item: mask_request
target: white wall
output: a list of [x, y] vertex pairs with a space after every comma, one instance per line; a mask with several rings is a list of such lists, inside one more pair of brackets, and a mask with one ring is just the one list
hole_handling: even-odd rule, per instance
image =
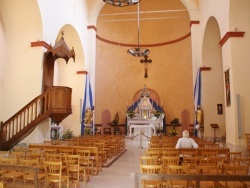
[[[4, 70], [5, 54], [6, 46], [5, 42], [4, 31], [3, 25], [1, 17], [0, 18], [0, 45], [1, 43], [0, 48], [0, 114], [3, 114], [2, 113], [3, 107], [2, 100], [3, 102], [3, 74]], [[0, 115], [0, 121], [2, 121], [2, 119], [1, 115]]]
[[[66, 43], [70, 46], [73, 46], [76, 54], [76, 60], [74, 63], [72, 57], [69, 61], [67, 65], [63, 59], [59, 59], [56, 61], [57, 73], [57, 83], [54, 83], [54, 85], [62, 86], [66, 86], [72, 88], [72, 114], [62, 121], [61, 124], [64, 128], [64, 130], [71, 129], [76, 136], [80, 135], [80, 99], [83, 98], [83, 93], [85, 82], [84, 83], [85, 79], [86, 76], [82, 74], [77, 74], [77, 71], [82, 70], [85, 64], [84, 63], [84, 57], [80, 39], [77, 32], [76, 31], [71, 25], [67, 25], [62, 28], [67, 35], [64, 38]], [[62, 38], [61, 37], [61, 33], [58, 34], [58, 39]]]
[[[88, 45], [87, 20], [86, 0], [57, 0], [53, 1], [47, 0], [27, 0], [24, 2], [20, 0], [0, 0], [0, 10], [2, 18], [0, 36], [1, 44], [4, 44], [5, 39], [7, 46], [6, 53], [0, 52], [1, 72], [3, 72], [0, 77], [1, 78], [0, 90], [5, 92], [0, 94], [2, 102], [0, 120], [4, 122], [35, 97], [41, 94], [43, 53], [47, 50], [42, 47], [31, 47], [29, 42], [34, 42], [38, 40], [44, 41], [49, 44], [54, 45], [58, 35], [60, 34], [60, 30], [66, 25], [70, 25], [75, 29], [78, 42], [74, 47], [76, 52], [76, 61], [75, 65], [79, 66], [73, 71], [76, 77], [76, 70], [83, 70], [86, 65], [84, 59], [88, 56], [83, 54]], [[49, 139], [50, 127], [50, 122], [48, 118], [40, 124], [29, 137], [22, 142], [39, 142], [40, 140]], [[77, 106], [73, 105], [73, 113], [77, 110], [79, 116], [79, 96], [83, 96], [83, 86], [72, 92], [77, 93], [77, 98], [74, 93], [72, 100], [75, 105], [77, 100]], [[74, 82], [70, 75], [68, 75], [68, 82]], [[4, 45], [1, 45], [1, 51], [4, 49]], [[2, 59], [5, 56], [4, 66]], [[81, 76], [82, 82], [84, 81], [83, 75]], [[74, 36], [70, 36], [69, 39], [73, 39]], [[67, 32], [64, 37], [67, 38]], [[63, 75], [65, 73], [59, 73]]]
[[[216, 137], [220, 137], [225, 136], [225, 116], [224, 93], [224, 76], [222, 63], [222, 52], [221, 48], [218, 43], [221, 39], [221, 37], [218, 24], [214, 17], [212, 17], [208, 20], [203, 41], [202, 52], [202, 62], [203, 66], [211, 67], [211, 71], [204, 71], [200, 74], [202, 74], [202, 104], [204, 111], [205, 115], [204, 120], [204, 136], [209, 137], [214, 136], [214, 130], [210, 124], [218, 124], [219, 128], [215, 130]], [[218, 114], [217, 108], [217, 104], [222, 104], [223, 114]]]
[[[48, 43], [54, 45], [61, 29], [68, 25], [74, 29], [75, 34], [69, 39], [76, 37], [78, 42], [74, 48], [81, 49], [76, 56], [76, 63], [68, 66], [74, 70], [68, 70], [67, 66], [58, 67], [57, 75], [58, 84], [78, 80], [79, 85], [83, 85], [85, 80], [83, 75], [77, 77], [75, 70], [88, 68], [91, 76], [91, 82], [95, 83], [94, 77], [95, 73], [95, 31], [91, 30], [87, 30], [87, 25], [96, 24], [96, 19], [100, 10], [103, 5], [103, 1], [95, 0], [24, 0], [0, 0], [0, 11], [1, 15], [0, 30], [0, 121], [5, 121], [35, 97], [41, 93], [42, 75], [42, 63], [44, 48], [42, 47], [31, 48], [29, 43], [38, 40], [43, 40]], [[250, 110], [250, 89], [244, 84], [249, 82], [250, 77], [248, 75], [250, 54], [249, 49], [250, 38], [247, 34], [250, 29], [249, 22], [249, 16], [250, 0], [225, 0], [221, 1], [215, 0], [203, 0], [195, 1], [181, 0], [190, 10], [190, 14], [191, 20], [199, 20], [200, 24], [192, 26], [191, 30], [192, 34], [193, 67], [194, 75], [196, 75], [196, 68], [202, 65], [201, 49], [208, 19], [213, 15], [217, 21], [222, 38], [228, 31], [232, 31], [236, 26], [247, 33], [243, 38], [231, 38], [223, 45], [222, 50], [223, 71], [230, 69], [231, 76], [232, 100], [231, 107], [226, 108], [226, 123], [227, 135], [227, 142], [233, 144], [244, 145], [243, 139], [238, 139], [237, 134], [237, 129], [235, 102], [235, 95], [239, 93], [242, 97], [242, 118], [244, 133], [250, 132], [250, 128], [247, 124]], [[35, 135], [31, 135], [31, 141], [49, 137], [49, 122], [48, 120], [41, 123], [38, 129], [34, 131]], [[78, 95], [73, 94], [73, 116], [78, 116], [80, 109], [80, 99], [84, 92], [84, 89], [73, 84], [74, 90]], [[69, 121], [64, 121], [66, 127], [77, 126], [80, 124], [74, 122], [74, 125], [70, 125]], [[60, 79], [66, 74], [69, 80]], [[79, 54], [81, 62], [77, 62]], [[68, 76], [68, 71], [71, 71], [72, 75]], [[62, 73], [58, 71], [66, 68]], [[64, 37], [67, 38], [67, 32]], [[76, 132], [79, 130], [73, 128]], [[94, 84], [92, 85], [94, 91]]]
[[[241, 0], [240, 2], [236, 0], [231, 0], [230, 9], [230, 31], [234, 31], [237, 26], [239, 31], [245, 31], [244, 37], [239, 38], [233, 37], [229, 40], [230, 44], [231, 52], [232, 69], [230, 70], [233, 87], [232, 96], [231, 100], [235, 103], [235, 106], [232, 106], [234, 113], [235, 119], [230, 125], [234, 124], [235, 128], [235, 134], [234, 141], [232, 138], [230, 139], [231, 143], [235, 143], [240, 146], [245, 145], [245, 141], [244, 134], [246, 133], [250, 133], [249, 121], [250, 105], [250, 87], [246, 84], [250, 82], [249, 72], [250, 68], [249, 58], [250, 60], [250, 38], [248, 34], [250, 30], [250, 21], [249, 23], [250, 13], [249, 11], [250, 7], [250, 0]], [[236, 102], [236, 94], [240, 94], [240, 107], [241, 117], [237, 117]], [[238, 128], [238, 118], [241, 118], [242, 122], [242, 129], [243, 137], [239, 139]], [[229, 131], [228, 134], [232, 134]]]
[[3, 78], [1, 83], [3, 92], [2, 98], [2, 106], [1, 120], [5, 121], [35, 97], [41, 93], [41, 84], [42, 74], [41, 70], [42, 66], [42, 51], [38, 48], [30, 48], [30, 42], [36, 41], [42, 34], [42, 27], [40, 19], [39, 10], [36, 1], [32, 0], [27, 0], [25, 5], [21, 0], [14, 1], [2, 0], [0, 3], [0, 9], [4, 31], [4, 35], [6, 44], [6, 48], [4, 62], [1, 68]]
[[64, 38], [70, 49], [71, 49], [73, 46], [76, 54], [76, 60], [74, 64], [71, 58], [66, 66], [66, 61], [60, 59], [56, 61], [55, 79], [56, 83], [54, 85], [67, 86], [72, 88], [72, 114], [60, 123], [64, 126], [64, 130], [71, 129], [75, 135], [80, 135], [80, 99], [83, 98], [85, 78], [85, 75], [79, 75], [75, 73], [81, 70], [85, 70], [88, 65], [94, 64], [93, 60], [95, 56], [89, 56], [86, 50], [95, 50], [90, 48], [88, 44], [89, 38], [88, 40], [87, 20], [87, 16], [88, 12], [87, 7], [87, 2], [84, 0], [57, 0], [53, 1], [47, 0], [40, 0], [39, 5], [42, 17], [44, 29], [44, 40], [49, 43], [55, 44], [56, 40], [58, 41], [61, 37], [61, 31], [64, 30]]
[[[221, 47], [222, 51], [223, 71], [229, 69], [230, 73], [231, 95], [231, 105], [225, 109], [226, 121], [226, 125], [227, 143], [235, 145], [244, 146], [245, 144], [244, 138], [238, 138], [238, 130], [236, 110], [235, 97], [237, 93], [241, 94], [242, 98], [242, 109], [243, 134], [250, 131], [247, 124], [248, 120], [247, 116], [250, 110], [249, 93], [249, 87], [245, 87], [242, 83], [246, 83], [250, 81], [246, 70], [248, 70], [249, 63], [247, 63], [249, 59], [249, 38], [246, 34], [243, 38], [238, 38], [232, 37]], [[230, 31], [234, 31], [234, 28], [238, 26], [242, 30], [247, 32], [249, 29], [249, 18], [249, 14], [250, 2], [246, 0], [241, 1], [233, 0], [226, 0], [222, 1], [212, 0], [207, 1], [205, 0], [199, 0], [200, 12], [200, 16], [201, 34], [204, 35], [206, 27], [207, 21], [211, 16], [214, 16], [218, 23], [220, 32], [222, 38], [226, 33]]]

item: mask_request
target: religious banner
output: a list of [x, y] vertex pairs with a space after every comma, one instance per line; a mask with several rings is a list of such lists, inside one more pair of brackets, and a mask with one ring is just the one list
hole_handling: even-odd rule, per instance
[[94, 110], [93, 100], [92, 91], [90, 83], [90, 79], [89, 74], [86, 75], [85, 90], [83, 103], [82, 110], [81, 128], [81, 135], [88, 134], [93, 134], [94, 132], [93, 116]]
[[194, 135], [197, 136], [198, 136], [198, 131], [200, 124], [199, 126], [195, 126], [198, 125], [197, 118], [197, 111], [199, 106], [200, 108], [201, 104], [201, 69], [199, 68], [197, 72], [196, 80], [194, 90], [194, 104], [195, 110], [196, 114], [195, 112], [194, 125]]
[[226, 102], [227, 106], [230, 106], [231, 104], [230, 87], [230, 83], [229, 70], [228, 70], [226, 71], [225, 72], [225, 81], [226, 95]]

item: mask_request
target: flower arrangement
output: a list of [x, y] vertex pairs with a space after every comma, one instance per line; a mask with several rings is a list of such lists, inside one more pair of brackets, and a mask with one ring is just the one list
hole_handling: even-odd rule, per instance
[[161, 116], [162, 112], [161, 110], [157, 110], [153, 112], [153, 115], [157, 118], [159, 118]]
[[174, 129], [170, 130], [169, 129], [169, 134], [172, 136], [176, 136], [178, 133], [178, 131]]
[[128, 116], [131, 118], [133, 118], [135, 116], [135, 112], [133, 111], [129, 111], [131, 110], [127, 111]]
[[92, 133], [92, 128], [85, 127], [84, 132], [85, 135], [91, 135]]
[[62, 140], [72, 139], [74, 135], [72, 130], [68, 129], [64, 131], [62, 136]]
[[169, 123], [174, 124], [180, 124], [180, 120], [177, 118], [175, 118]]

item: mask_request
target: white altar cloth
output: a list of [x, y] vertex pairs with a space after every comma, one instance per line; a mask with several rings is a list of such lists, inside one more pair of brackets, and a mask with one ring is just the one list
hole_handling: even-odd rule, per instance
[[144, 125], [154, 127], [153, 129], [155, 130], [158, 126], [158, 128], [163, 128], [163, 119], [128, 119], [127, 122], [127, 128], [129, 129], [130, 133], [131, 136], [131, 125], [139, 125], [137, 126]]

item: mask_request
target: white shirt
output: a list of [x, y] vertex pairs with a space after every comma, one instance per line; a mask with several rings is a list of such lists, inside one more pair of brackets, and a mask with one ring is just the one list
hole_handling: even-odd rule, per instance
[[176, 149], [185, 148], [198, 148], [198, 144], [191, 138], [179, 138], [175, 147]]

